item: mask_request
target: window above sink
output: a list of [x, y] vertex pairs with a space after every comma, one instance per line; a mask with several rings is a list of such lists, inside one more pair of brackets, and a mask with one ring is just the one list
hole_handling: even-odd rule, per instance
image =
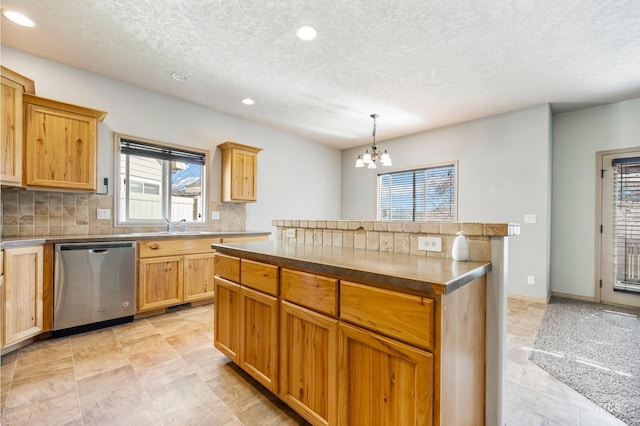
[[[203, 225], [207, 223], [206, 183], [208, 179], [208, 151], [168, 144], [136, 137], [116, 134], [115, 139], [118, 157], [116, 174], [119, 180], [116, 190], [117, 225], [151, 226], [164, 225], [167, 219], [174, 223], [185, 219], [184, 226], [195, 225]], [[180, 228], [176, 232], [184, 232]]]

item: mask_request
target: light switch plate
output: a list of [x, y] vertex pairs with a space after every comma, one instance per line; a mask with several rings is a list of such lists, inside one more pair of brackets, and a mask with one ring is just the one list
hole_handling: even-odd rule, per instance
[[538, 221], [537, 220], [536, 214], [525, 214], [524, 217], [524, 223], [529, 224], [534, 224]]
[[218, 211], [211, 211], [210, 217], [211, 215], [211, 220], [220, 220], [220, 212]]
[[97, 219], [110, 219], [111, 217], [110, 212], [111, 214], [111, 210], [109, 209], [97, 209]]

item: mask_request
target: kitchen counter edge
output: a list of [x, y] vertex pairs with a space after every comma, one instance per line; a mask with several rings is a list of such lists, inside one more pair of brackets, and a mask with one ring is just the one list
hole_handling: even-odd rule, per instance
[[352, 248], [318, 246], [305, 244], [287, 243], [279, 241], [261, 241], [263, 242], [215, 243], [210, 246], [220, 253], [255, 261], [259, 261], [275, 265], [362, 283], [378, 287], [407, 292], [448, 294], [484, 275], [491, 271], [491, 262], [456, 262], [450, 259], [410, 254], [403, 254], [371, 251]]
[[0, 249], [38, 245], [49, 243], [63, 243], [82, 242], [89, 241], [94, 242], [117, 241], [130, 240], [137, 241], [141, 240], [168, 239], [201, 238], [224, 238], [269, 236], [271, 232], [255, 231], [200, 231], [190, 232], [186, 231], [169, 234], [162, 232], [154, 232], [111, 234], [79, 235], [51, 236], [27, 237], [11, 237], [4, 239], [0, 242]]

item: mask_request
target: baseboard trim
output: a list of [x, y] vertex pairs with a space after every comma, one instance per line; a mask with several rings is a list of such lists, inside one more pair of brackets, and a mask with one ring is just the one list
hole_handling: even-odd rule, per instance
[[595, 302], [595, 298], [593, 297], [583, 296], [565, 293], [552, 291], [550, 296], [554, 296], [562, 298], [577, 300], [587, 302]]
[[548, 299], [539, 298], [535, 297], [528, 296], [509, 293], [507, 296], [508, 299], [518, 300], [543, 304], [548, 304]]

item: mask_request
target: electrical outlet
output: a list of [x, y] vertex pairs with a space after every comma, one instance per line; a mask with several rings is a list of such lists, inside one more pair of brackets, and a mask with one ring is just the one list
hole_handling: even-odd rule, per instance
[[211, 211], [210, 216], [211, 216], [211, 220], [220, 220], [220, 212], [218, 211]]
[[109, 209], [97, 209], [97, 219], [110, 219], [111, 217], [110, 212], [112, 211]]
[[441, 252], [442, 250], [442, 238], [436, 237], [418, 237], [418, 250], [424, 251]]
[[296, 230], [292, 228], [286, 230], [286, 237], [289, 238], [295, 238], [296, 236]]
[[529, 275], [527, 278], [527, 282], [529, 285], [533, 285], [535, 284], [535, 280], [534, 276]]

